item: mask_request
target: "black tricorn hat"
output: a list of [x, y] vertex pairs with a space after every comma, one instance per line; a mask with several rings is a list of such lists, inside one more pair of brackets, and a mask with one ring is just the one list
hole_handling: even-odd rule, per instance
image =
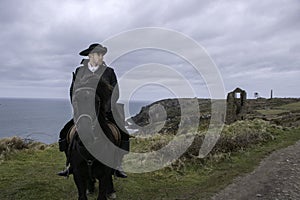
[[102, 46], [101, 44], [95, 43], [93, 44], [92, 44], [86, 49], [80, 52], [79, 55], [84, 56], [88, 56], [89, 53], [97, 53], [99, 52], [103, 54], [104, 56], [107, 52], [107, 48]]

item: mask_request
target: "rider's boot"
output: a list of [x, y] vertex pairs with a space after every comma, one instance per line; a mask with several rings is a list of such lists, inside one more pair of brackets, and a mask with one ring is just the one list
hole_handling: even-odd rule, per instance
[[127, 175], [124, 171], [122, 167], [122, 165], [120, 165], [120, 167], [119, 165], [115, 171], [115, 176], [118, 177], [123, 178], [127, 178]]
[[73, 168], [69, 165], [66, 169], [57, 173], [57, 175], [67, 177], [71, 174], [73, 174]]

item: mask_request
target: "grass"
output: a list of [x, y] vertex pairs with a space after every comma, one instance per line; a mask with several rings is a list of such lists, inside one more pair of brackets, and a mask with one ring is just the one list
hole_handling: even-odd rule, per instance
[[281, 114], [287, 112], [287, 110], [284, 110], [280, 109], [282, 110], [278, 109], [270, 109], [266, 110], [258, 110], [256, 111], [264, 115], [276, 115]]
[[15, 153], [13, 153], [6, 157], [5, 161], [2, 161], [0, 167], [0, 175], [1, 173], [0, 182], [0, 199], [10, 200], [17, 199], [70, 199], [69, 196], [76, 196], [76, 192], [74, 189], [75, 185], [71, 179], [68, 180], [62, 179], [55, 175], [56, 172], [64, 168], [64, 157], [57, 149], [57, 145], [53, 145], [43, 150], [25, 150]]
[[281, 114], [287, 112], [296, 111], [300, 110], [300, 102], [294, 102], [296, 103], [291, 103], [280, 106], [272, 109], [258, 110], [256, 111], [264, 115], [276, 115]]
[[[129, 174], [128, 179], [118, 179], [114, 180], [115, 185], [117, 192], [118, 199], [131, 200], [141, 199], [145, 200], [160, 199], [207, 199], [230, 183], [235, 177], [252, 171], [259, 163], [263, 158], [275, 150], [291, 145], [300, 139], [300, 128], [296, 129], [286, 129], [271, 127], [275, 139], [270, 140], [253, 145], [247, 148], [242, 148], [234, 152], [217, 153], [204, 160], [196, 159], [183, 159], [185, 164], [175, 170], [176, 165], [153, 172], [140, 174]], [[7, 154], [0, 164], [0, 199], [10, 200], [27, 199], [77, 199], [77, 190], [72, 178], [66, 179], [56, 176], [56, 172], [64, 168], [65, 159], [63, 153], [59, 152], [57, 144], [47, 146], [44, 150], [37, 150], [27, 149]], [[148, 150], [146, 146], [156, 145], [154, 143], [159, 141], [156, 137], [154, 140], [133, 141], [133, 145], [136, 151], [141, 148], [141, 152]], [[96, 195], [90, 195], [89, 199], [96, 199]], [[232, 127], [229, 127], [229, 132], [234, 132]], [[162, 139], [162, 144], [167, 140]], [[259, 126], [255, 122], [253, 126]]]
[[290, 111], [293, 111], [300, 110], [300, 102], [294, 102], [296, 103], [292, 103], [280, 106], [280, 107], [277, 108]]

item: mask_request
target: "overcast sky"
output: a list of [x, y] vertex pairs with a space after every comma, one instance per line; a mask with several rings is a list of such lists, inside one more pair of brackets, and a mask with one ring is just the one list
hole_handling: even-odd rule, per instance
[[[158, 1], [128, 0], [124, 1], [76, 0], [43, 0], [1, 0], [0, 5], [0, 46], [1, 50], [0, 57], [1, 61], [0, 72], [0, 97], [67, 98], [72, 73], [79, 64], [82, 58], [77, 54], [94, 42], [101, 43], [114, 35], [137, 28], [152, 27], [159, 27], [179, 32], [194, 40], [205, 49], [219, 70], [223, 80], [226, 93], [238, 87], [247, 91], [249, 98], [254, 98], [254, 92], [258, 92], [261, 97], [269, 97], [272, 88], [275, 97], [300, 97], [300, 1], [296, 0], [221, 0], [211, 1], [187, 0]], [[181, 96], [205, 98], [210, 96], [210, 92], [207, 88], [205, 80], [194, 71], [190, 64], [179, 57], [166, 52], [153, 49], [147, 49], [129, 53], [112, 63], [119, 80], [125, 79], [130, 82], [130, 76], [124, 77], [134, 67], [151, 63], [159, 63], [154, 70], [136, 74], [135, 77], [146, 81], [158, 77], [164, 80], [167, 85], [155, 84], [146, 84], [142, 87], [136, 88], [135, 92], [131, 93], [131, 99], [140, 100], [156, 100], [171, 97]], [[194, 96], [183, 93], [178, 94], [168, 87], [173, 84], [178, 90], [183, 85], [168, 73], [160, 73], [159, 67], [165, 66], [175, 70], [188, 81], [190, 85], [195, 91]], [[121, 86], [121, 100], [125, 95], [127, 88], [125, 84]]]

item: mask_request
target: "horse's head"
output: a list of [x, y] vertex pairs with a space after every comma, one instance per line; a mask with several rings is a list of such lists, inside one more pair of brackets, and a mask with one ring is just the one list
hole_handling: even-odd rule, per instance
[[82, 87], [74, 90], [73, 94], [74, 94], [72, 99], [73, 113], [74, 121], [76, 125], [78, 131], [83, 132], [86, 134], [84, 135], [91, 137], [89, 140], [93, 141], [94, 134], [94, 130], [95, 124], [97, 120], [97, 115], [95, 107], [95, 103], [96, 103], [95, 99], [99, 99], [95, 96], [95, 89], [90, 87]]
[[73, 93], [72, 104], [74, 113], [75, 122], [79, 120], [80, 118], [80, 116], [85, 116], [87, 115], [95, 119], [97, 114], [96, 105], [101, 103], [100, 98], [96, 95], [96, 91], [94, 88], [90, 87], [82, 87], [75, 89]]
[[84, 76], [80, 79], [75, 82], [73, 89], [73, 94], [72, 101], [74, 120], [78, 131], [84, 133], [84, 137], [89, 137], [88, 141], [95, 141], [99, 132], [99, 127], [98, 120], [100, 115], [104, 116], [105, 110], [106, 110], [105, 106], [109, 100], [109, 96], [111, 91], [108, 85], [97, 76], [93, 75], [94, 76]]

